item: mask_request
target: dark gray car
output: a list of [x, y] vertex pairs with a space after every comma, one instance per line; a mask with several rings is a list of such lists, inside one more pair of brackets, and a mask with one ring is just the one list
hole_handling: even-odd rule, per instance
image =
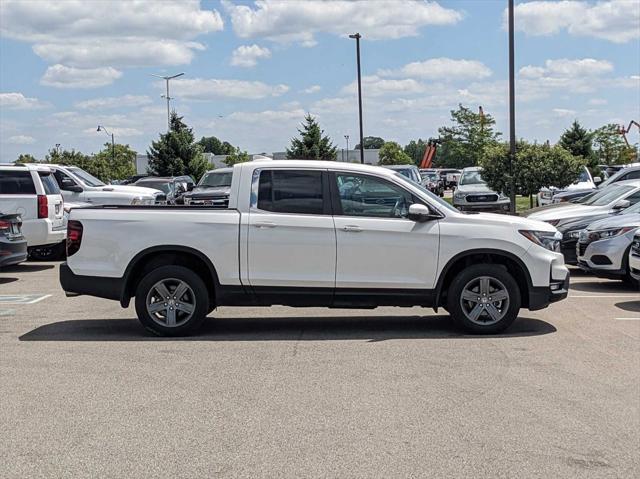
[[27, 260], [27, 241], [23, 235], [21, 230], [22, 222], [20, 216], [16, 214], [6, 215], [0, 214], [0, 267], [14, 265]]

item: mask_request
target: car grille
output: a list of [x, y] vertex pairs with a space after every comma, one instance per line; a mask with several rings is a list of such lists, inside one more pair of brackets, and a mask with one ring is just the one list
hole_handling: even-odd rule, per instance
[[578, 242], [577, 252], [578, 250], [578, 256], [584, 256], [584, 255], [589, 244], [590, 243], [584, 243], [580, 242], [579, 244]]
[[467, 195], [466, 197], [466, 201], [471, 203], [478, 202], [496, 202], [498, 199], [498, 195], [494, 194], [488, 194], [484, 195]]
[[229, 196], [221, 196], [219, 197], [210, 197], [204, 198], [190, 199], [189, 204], [195, 206], [210, 206], [224, 208], [228, 207], [229, 200]]

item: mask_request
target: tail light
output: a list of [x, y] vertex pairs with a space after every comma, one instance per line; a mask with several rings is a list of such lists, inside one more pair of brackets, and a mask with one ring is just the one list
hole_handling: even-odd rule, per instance
[[11, 226], [11, 223], [7, 222], [9, 221], [0, 220], [0, 231], [9, 230]]
[[78, 221], [74, 220], [69, 220], [67, 226], [67, 236], [66, 245], [67, 257], [68, 257], [76, 253], [80, 248], [83, 232], [83, 228], [82, 224]]
[[37, 197], [38, 213], [38, 218], [40, 219], [44, 218], [48, 218], [49, 214], [48, 201], [48, 199], [46, 195], [38, 195]]

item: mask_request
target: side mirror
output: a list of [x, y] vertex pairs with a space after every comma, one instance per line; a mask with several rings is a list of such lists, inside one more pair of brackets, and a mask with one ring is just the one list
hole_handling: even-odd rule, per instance
[[408, 218], [414, 221], [419, 222], [425, 222], [432, 219], [435, 219], [435, 215], [433, 215], [427, 206], [418, 203], [414, 203], [409, 206], [408, 214]]
[[64, 181], [60, 188], [62, 190], [71, 192], [75, 193], [79, 193], [83, 192], [83, 188], [75, 184], [64, 183]]
[[195, 185], [196, 184], [190, 183], [188, 183], [187, 186], [187, 191], [192, 191], [194, 189]]
[[598, 185], [599, 184], [602, 182], [602, 178], [599, 176], [595, 176], [597, 177], [593, 177], [593, 180], [594, 184]]
[[623, 199], [615, 203], [613, 207], [614, 210], [619, 210], [628, 208], [631, 204], [629, 200]]

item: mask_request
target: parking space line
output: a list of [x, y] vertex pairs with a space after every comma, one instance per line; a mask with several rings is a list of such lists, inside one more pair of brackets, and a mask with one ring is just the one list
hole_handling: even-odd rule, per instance
[[623, 317], [621, 318], [614, 318], [615, 320], [624, 321], [640, 321], [640, 317], [633, 318], [629, 317], [625, 318]]
[[34, 304], [39, 302], [53, 295], [49, 294], [43, 295], [37, 294], [24, 294], [20, 295], [0, 295], [0, 304]]
[[570, 293], [569, 298], [625, 298], [634, 297], [638, 296], [634, 293], [626, 293], [628, 294], [618, 295], [597, 294], [589, 295], [577, 295], [571, 294]]

